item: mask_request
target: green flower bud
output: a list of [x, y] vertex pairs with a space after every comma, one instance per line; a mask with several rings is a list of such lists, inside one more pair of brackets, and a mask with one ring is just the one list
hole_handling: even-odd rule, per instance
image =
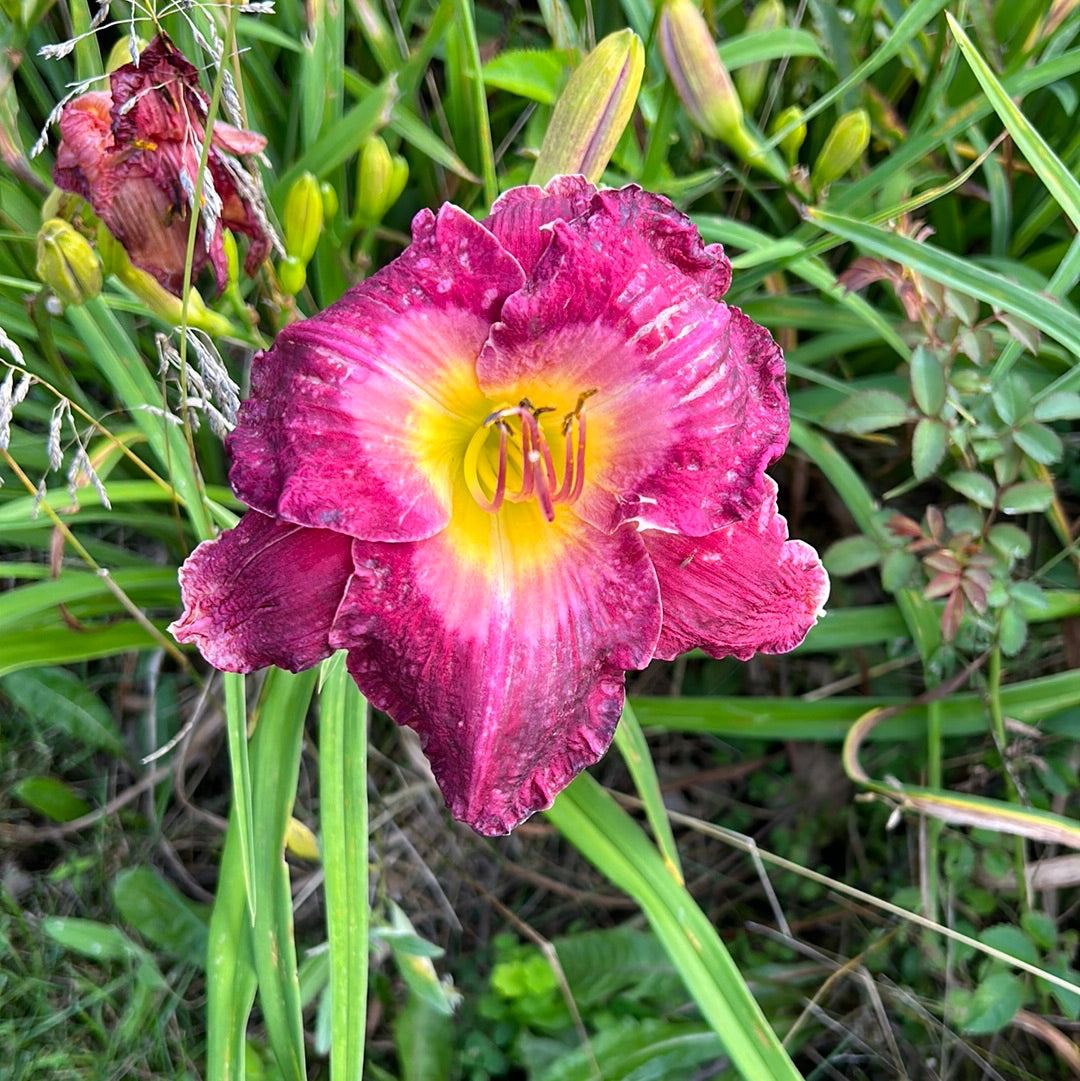
[[781, 138], [779, 145], [789, 166], [793, 166], [797, 159], [798, 152], [806, 138], [807, 130], [802, 111], [796, 104], [784, 109], [776, 115], [770, 127], [770, 133], [774, 135], [787, 129], [793, 124], [797, 125]]
[[394, 162], [386, 143], [379, 134], [368, 138], [361, 149], [358, 168], [356, 204], [356, 213], [361, 222], [372, 223], [380, 221], [391, 203], [391, 194], [394, 170]]
[[743, 108], [728, 72], [720, 59], [707, 24], [692, 0], [665, 0], [659, 20], [658, 43], [669, 75], [679, 97], [697, 126], [705, 133], [728, 144], [740, 138], [744, 128]]
[[599, 181], [633, 112], [644, 72], [644, 50], [640, 39], [629, 28], [607, 35], [584, 59], [571, 76], [557, 101], [530, 178], [531, 183], [543, 185], [557, 174], [582, 174], [593, 182]]
[[51, 218], [44, 223], [37, 235], [36, 274], [41, 281], [48, 285], [65, 305], [77, 306], [99, 295], [103, 283], [102, 268], [97, 255], [88, 240], [63, 219]]
[[324, 217], [323, 198], [317, 178], [311, 172], [305, 172], [291, 184], [286, 196], [282, 223], [286, 250], [289, 256], [295, 257], [305, 264], [313, 257], [322, 230]]
[[[764, 88], [769, 66], [768, 62], [756, 62], [740, 68], [734, 75], [735, 85], [744, 108], [749, 111], [753, 111], [761, 97]], [[781, 0], [761, 0], [752, 11], [747, 22], [745, 32], [749, 35], [761, 33], [780, 28], [785, 25], [785, 9]]]
[[286, 294], [294, 296], [302, 290], [306, 283], [306, 264], [295, 256], [288, 256], [279, 263], [277, 270], [279, 283]]
[[868, 146], [870, 137], [870, 121], [867, 112], [860, 108], [847, 113], [840, 117], [830, 132], [811, 170], [811, 186], [816, 193], [846, 174], [862, 156]]
[[[149, 273], [133, 265], [123, 247], [104, 225], [99, 225], [97, 237], [98, 248], [106, 272], [112, 274], [125, 286], [153, 313], [166, 322], [175, 326], [180, 325], [184, 316], [183, 300], [166, 289]], [[192, 286], [189, 293], [186, 317], [188, 326], [202, 330], [213, 336], [225, 336], [235, 332], [232, 323], [224, 316], [206, 306], [200, 293]]]
[[393, 167], [387, 191], [386, 206], [384, 210], [384, 214], [397, 202], [405, 188], [409, 177], [409, 163], [402, 155], [396, 154], [392, 158]]
[[320, 194], [322, 199], [324, 222], [333, 219], [337, 213], [339, 206], [339, 202], [337, 192], [329, 183], [324, 181], [319, 186]]

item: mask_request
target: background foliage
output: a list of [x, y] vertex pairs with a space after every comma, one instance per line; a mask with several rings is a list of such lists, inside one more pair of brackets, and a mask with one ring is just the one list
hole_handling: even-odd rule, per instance
[[[87, 0], [3, 0], [0, 10], [0, 709], [0, 1040], [5, 1078], [361, 1077], [384, 1079], [791, 1077], [1047, 1078], [1080, 1075], [1076, 946], [1080, 599], [1077, 578], [1080, 202], [1077, 128], [1080, 12], [1070, 0], [961, 4], [939, 0], [705, 4], [705, 14], [740, 98], [751, 142], [708, 134], [676, 94], [655, 41], [659, 8], [647, 0], [375, 3], [106, 5], [100, 27]], [[777, 470], [792, 531], [823, 549], [835, 583], [830, 614], [793, 656], [739, 663], [688, 656], [636, 676], [615, 752], [510, 840], [486, 842], [448, 821], [411, 739], [366, 709], [335, 659], [317, 673], [222, 679], [162, 633], [179, 608], [175, 569], [198, 540], [235, 517], [219, 435], [250, 356], [290, 319], [316, 311], [402, 249], [412, 213], [450, 199], [480, 216], [498, 191], [527, 180], [565, 80], [598, 40], [630, 27], [645, 46], [642, 90], [603, 179], [663, 191], [733, 257], [732, 300], [785, 345], [792, 406], [792, 448]], [[186, 334], [114, 274], [95, 300], [66, 305], [36, 278], [35, 249], [56, 141], [29, 156], [56, 105], [133, 33], [147, 39], [160, 25], [269, 142], [263, 176], [270, 219], [282, 221], [290, 188], [307, 171], [323, 184], [324, 225], [310, 261], [285, 252], [213, 303], [229, 331]]]

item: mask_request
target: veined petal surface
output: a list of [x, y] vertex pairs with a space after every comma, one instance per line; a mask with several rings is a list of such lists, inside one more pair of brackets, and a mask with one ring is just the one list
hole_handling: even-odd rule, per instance
[[332, 531], [305, 528], [251, 511], [232, 529], [196, 547], [179, 572], [184, 614], [168, 628], [178, 641], [195, 643], [207, 661], [223, 671], [248, 672], [272, 664], [297, 673], [330, 656], [329, 631], [353, 570], [350, 539]]
[[700, 647], [713, 656], [748, 659], [755, 653], [783, 653], [796, 647], [821, 615], [829, 592], [829, 579], [814, 549], [800, 540], [789, 540], [786, 520], [776, 512], [776, 483], [767, 477], [767, 496], [756, 514], [701, 538], [650, 531], [640, 534], [652, 559], [660, 584], [664, 618], [655, 657], [668, 660], [691, 648]]
[[[548, 807], [558, 792], [583, 768], [599, 759], [610, 744], [623, 704], [625, 670], [644, 667], [652, 657], [661, 621], [656, 579], [639, 534], [628, 528], [608, 537], [566, 514], [549, 525], [531, 505], [520, 505], [511, 525], [474, 507], [455, 507], [454, 525], [434, 538], [407, 544], [354, 543], [355, 573], [332, 630], [331, 645], [349, 649], [349, 670], [370, 702], [417, 731], [452, 814], [486, 835], [504, 835], [533, 812]], [[508, 529], [544, 531], [542, 547], [508, 543]]]
[[596, 192], [595, 186], [582, 176], [555, 176], [546, 186], [528, 185], [511, 188], [496, 199], [484, 224], [519, 262], [527, 275], [531, 275], [551, 236], [550, 230], [542, 228], [555, 220], [566, 220], [577, 217], [588, 209]]
[[768, 332], [716, 298], [727, 286], [731, 269], [718, 245], [704, 246], [693, 224], [662, 198], [631, 187], [597, 193], [586, 215], [551, 223], [552, 237], [527, 287], [509, 297], [476, 366], [481, 387], [494, 398], [514, 399], [524, 392], [536, 406], [565, 400], [569, 389], [595, 392], [586, 407], [589, 429], [587, 477], [580, 513], [599, 528], [609, 532], [628, 520], [653, 528], [701, 536], [737, 520], [754, 510], [765, 496], [764, 470], [786, 446], [788, 413], [782, 354]]
[[430, 536], [447, 525], [461, 442], [482, 420], [488, 404], [476, 385], [475, 361], [504, 299], [525, 282], [520, 266], [489, 231], [449, 203], [435, 215], [422, 210], [413, 222], [413, 244], [396, 260], [317, 316], [286, 328], [270, 351], [256, 358], [252, 373], [252, 397], [241, 406], [238, 425], [227, 442], [234, 459], [230, 478], [237, 495], [255, 509], [305, 525], [341, 531], [365, 540], [402, 541]]

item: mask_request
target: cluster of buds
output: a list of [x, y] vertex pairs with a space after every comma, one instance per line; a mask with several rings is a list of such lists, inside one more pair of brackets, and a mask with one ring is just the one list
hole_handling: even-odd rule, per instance
[[102, 266], [97, 254], [87, 238], [70, 223], [62, 218], [50, 217], [43, 224], [37, 235], [35, 271], [39, 279], [48, 286], [64, 305], [77, 306], [97, 297], [101, 290], [103, 282]]

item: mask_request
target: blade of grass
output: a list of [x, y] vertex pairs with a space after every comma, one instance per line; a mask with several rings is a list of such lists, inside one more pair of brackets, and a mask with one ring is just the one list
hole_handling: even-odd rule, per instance
[[1080, 354], [1080, 316], [1064, 305], [1050, 302], [1046, 294], [1014, 282], [1002, 275], [985, 269], [969, 259], [930, 245], [864, 223], [856, 219], [815, 208], [807, 208], [806, 215], [829, 233], [856, 244], [863, 251], [900, 264], [1027, 321], [1075, 354]]
[[260, 1007], [279, 1070], [286, 1081], [302, 1081], [306, 1076], [304, 1034], [292, 916], [292, 901], [289, 872], [283, 856], [286, 829], [295, 798], [305, 718], [318, 672], [313, 669], [296, 676], [274, 668], [267, 678], [257, 713], [255, 730], [262, 735], [252, 747], [254, 892], [257, 899], [252, 938]]
[[320, 805], [331, 978], [331, 1081], [361, 1081], [363, 1075], [368, 973], [368, 838], [366, 744], [367, 706], [345, 668], [345, 653], [338, 653], [323, 664], [319, 719], [320, 759]]
[[[911, 704], [910, 699], [882, 696], [805, 701], [797, 699], [753, 697], [634, 697], [631, 701], [641, 725], [677, 731], [705, 732], [727, 738], [827, 740], [843, 740], [850, 728], [869, 708], [900, 707], [900, 711], [875, 729], [874, 739], [907, 740], [924, 738], [927, 724], [925, 707]], [[1002, 706], [1008, 716], [1025, 723], [1035, 723], [1080, 705], [1080, 671], [1071, 671], [1005, 685], [1001, 689]], [[985, 733], [987, 724], [985, 701], [980, 694], [951, 694], [942, 721], [942, 735], [955, 736]]]
[[247, 740], [247, 724], [245, 679], [243, 675], [226, 672], [223, 676], [226, 702], [226, 722], [229, 758], [234, 787], [234, 804], [236, 808], [236, 824], [245, 892], [248, 900], [249, 918], [253, 921], [257, 913], [254, 890], [255, 872], [253, 841], [253, 813], [251, 779]]
[[644, 735], [631, 705], [626, 702], [620, 722], [616, 730], [614, 742], [627, 767], [645, 809], [647, 819], [668, 871], [679, 885], [685, 884], [677, 847], [666, 812], [654, 764]]
[[469, 127], [477, 141], [485, 201], [489, 207], [498, 195], [498, 182], [496, 176], [493, 145], [472, 0], [456, 0], [455, 7], [459, 19], [450, 30], [459, 37], [460, 49], [450, 51], [457, 59], [456, 70], [449, 72], [449, 77], [456, 80], [466, 109], [469, 115]]
[[1049, 191], [1075, 228], [1080, 229], [1080, 182], [1016, 105], [983, 57], [950, 12], [946, 11], [945, 18], [958, 45], [994, 110], [1033, 170]]
[[563, 835], [611, 881], [639, 904], [705, 1018], [717, 1034], [737, 1069], [749, 1081], [794, 1081], [801, 1077], [757, 1004], [716, 931], [687, 890], [670, 873], [662, 856], [628, 815], [592, 777], [583, 773], [561, 794], [547, 814]]

